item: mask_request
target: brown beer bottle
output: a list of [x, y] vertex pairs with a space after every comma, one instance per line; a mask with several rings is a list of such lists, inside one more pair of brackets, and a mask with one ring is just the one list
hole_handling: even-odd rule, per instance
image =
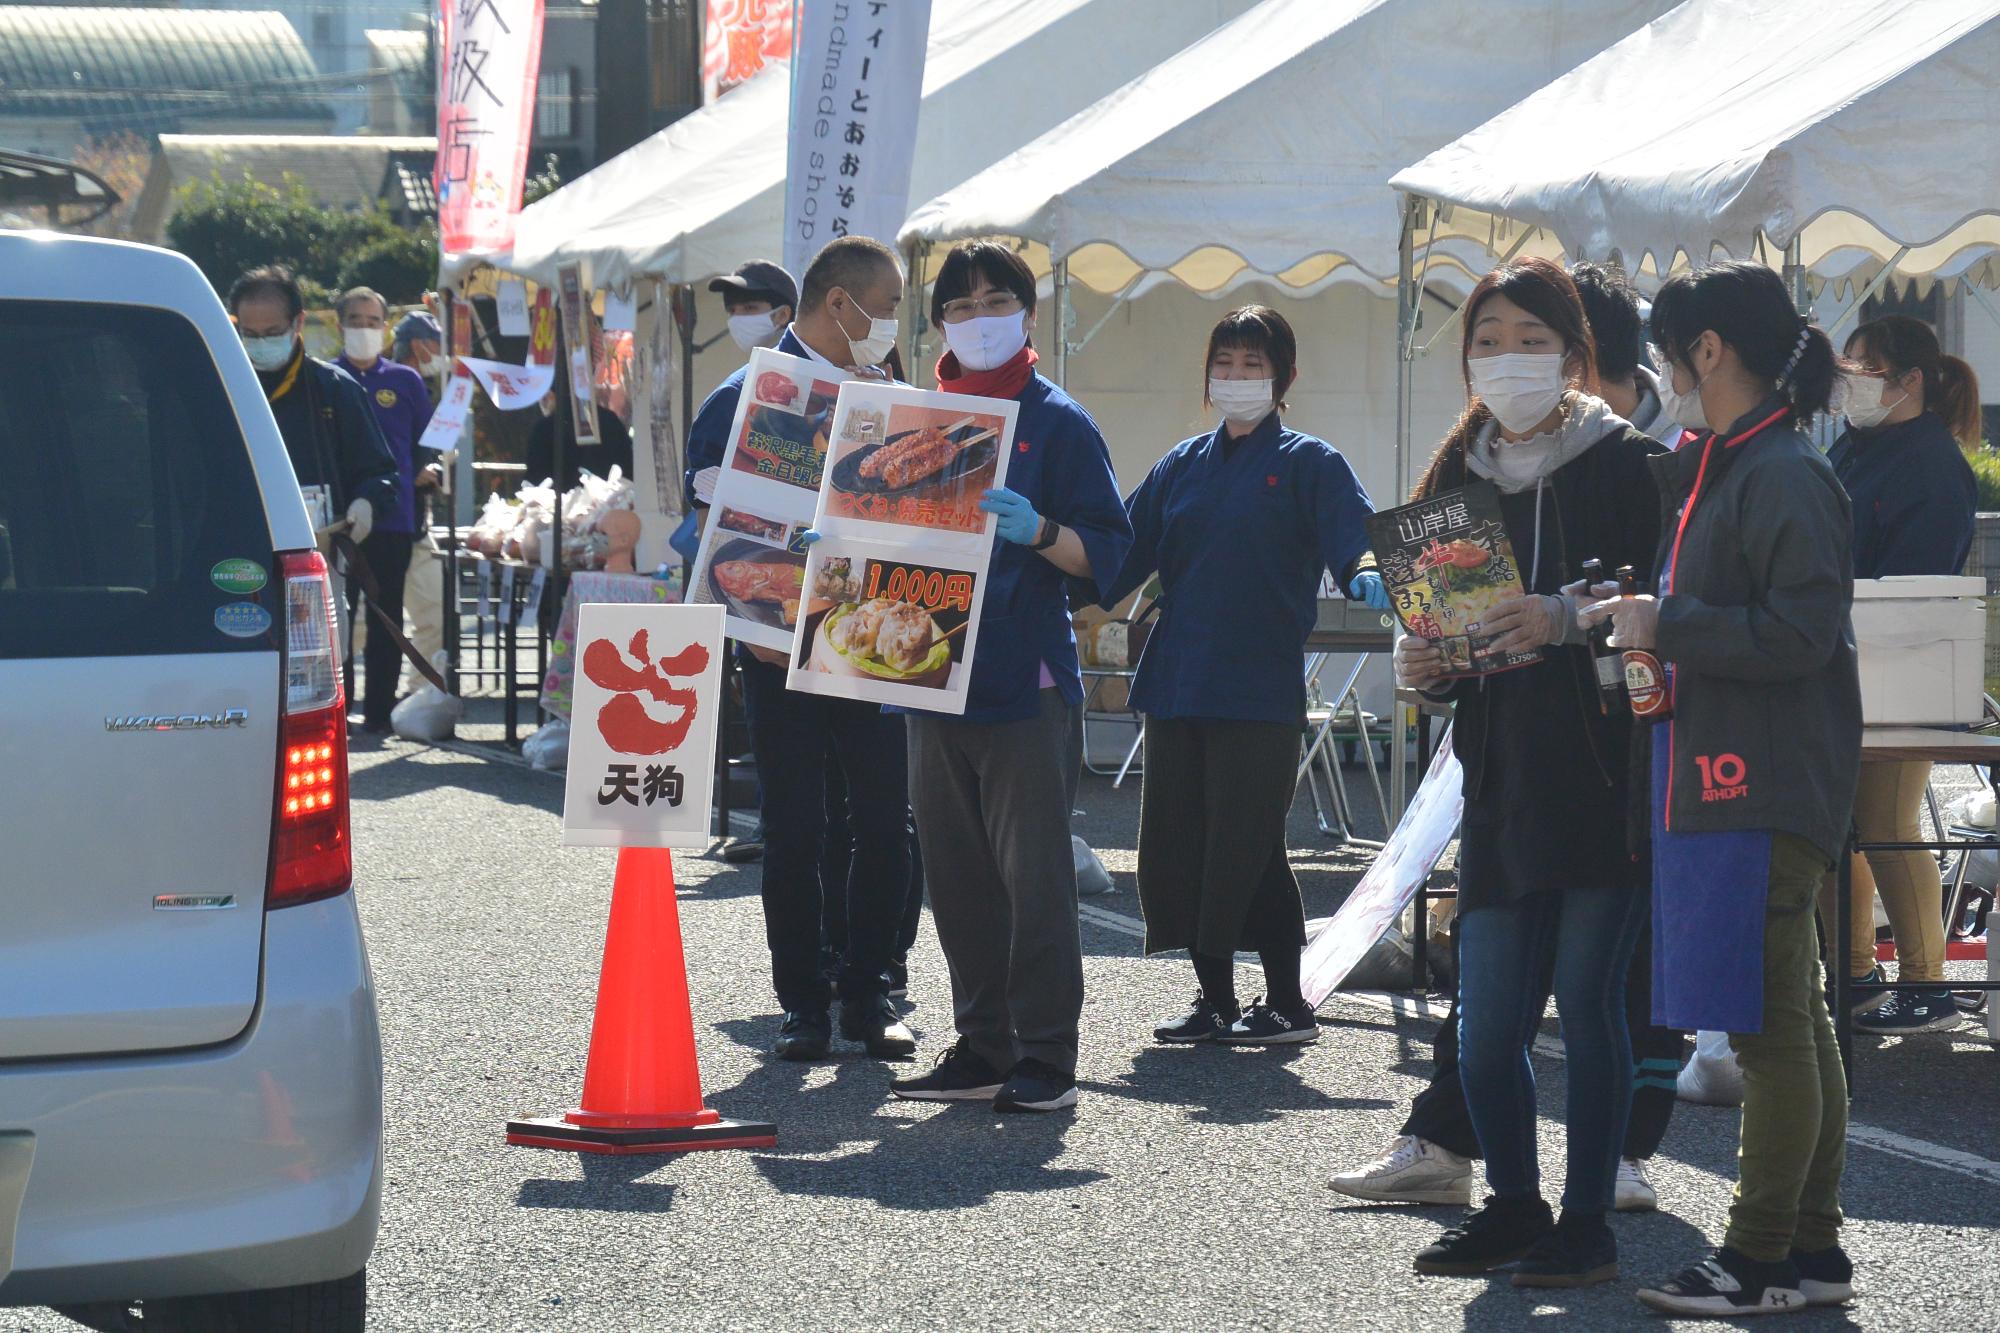
[[[1589, 641], [1602, 712], [1606, 715], [1623, 712], [1627, 709], [1622, 654], [1610, 645], [1611, 628], [1608, 619], [1589, 630]], [[1592, 588], [1604, 581], [1604, 571], [1601, 560], [1592, 558], [1582, 562], [1582, 572], [1585, 582]]]
[[[1658, 722], [1668, 720], [1672, 714], [1666, 674], [1657, 656], [1649, 650], [1626, 648], [1622, 653], [1624, 684], [1633, 715], [1643, 721]], [[1641, 592], [1635, 569], [1628, 565], [1617, 569], [1621, 596], [1635, 596]]]

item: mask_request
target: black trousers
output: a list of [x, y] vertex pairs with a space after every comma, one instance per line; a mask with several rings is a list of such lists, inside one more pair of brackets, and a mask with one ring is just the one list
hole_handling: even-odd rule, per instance
[[765, 849], [762, 865], [762, 894], [776, 995], [785, 1011], [825, 1011], [835, 990], [821, 967], [821, 938], [828, 894], [823, 883], [827, 770], [830, 756], [845, 776], [852, 848], [843, 894], [846, 933], [837, 976], [840, 996], [857, 1000], [882, 991], [906, 909], [911, 874], [906, 743], [902, 718], [872, 705], [787, 691], [786, 668], [751, 659], [742, 661], [742, 679], [749, 705], [751, 741], [763, 789]]
[[[1669, 1125], [1676, 1097], [1675, 1083], [1686, 1033], [1655, 1026], [1651, 1021], [1651, 933], [1649, 912], [1628, 972], [1626, 1006], [1634, 1066], [1634, 1094], [1621, 1156], [1644, 1161], [1657, 1153]], [[1430, 1083], [1417, 1096], [1401, 1132], [1427, 1140], [1461, 1156], [1477, 1158], [1482, 1155], [1465, 1100], [1458, 1064], [1459, 1024], [1455, 987], [1451, 1006], [1434, 1044], [1434, 1072]], [[1542, 1003], [1545, 1007], [1552, 980], [1546, 974], [1542, 980]], [[1454, 923], [1453, 944], [1456, 950], [1457, 931]]]
[[[821, 875], [824, 892], [823, 935], [824, 963], [829, 972], [836, 970], [847, 945], [847, 890], [856, 851], [847, 779], [838, 758], [829, 751], [825, 767], [825, 817]], [[921, 848], [916, 837], [914, 815], [907, 816], [911, 853], [911, 871], [907, 897], [897, 929], [893, 962], [903, 964], [918, 935], [924, 898]]]
[[[361, 698], [364, 721], [370, 725], [387, 727], [395, 702], [404, 658], [399, 647], [378, 623], [369, 625], [363, 657], [364, 674]], [[412, 534], [387, 532], [374, 528], [358, 548], [369, 567], [381, 595], [376, 604], [394, 625], [402, 627], [404, 588], [416, 539]], [[357, 618], [363, 593], [359, 578], [350, 576], [346, 582], [350, 618]]]

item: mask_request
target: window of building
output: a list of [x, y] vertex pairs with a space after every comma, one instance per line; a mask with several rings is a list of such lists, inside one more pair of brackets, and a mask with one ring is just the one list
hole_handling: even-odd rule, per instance
[[539, 74], [537, 90], [536, 137], [542, 140], [564, 140], [574, 137], [574, 83], [574, 71], [565, 69], [543, 71]]

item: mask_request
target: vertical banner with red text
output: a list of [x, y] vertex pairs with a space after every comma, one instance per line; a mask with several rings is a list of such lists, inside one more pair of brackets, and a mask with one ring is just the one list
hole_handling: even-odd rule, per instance
[[434, 180], [437, 195], [441, 249], [448, 254], [488, 254], [511, 249], [521, 201], [536, 99], [544, 10], [543, 0], [440, 0], [441, 25], [438, 52], [438, 149]]
[[794, 0], [707, 0], [706, 22], [703, 27], [703, 102], [709, 102], [747, 81], [772, 62], [784, 60], [791, 54]]
[[814, 255], [828, 242], [846, 235], [868, 236], [891, 245], [906, 214], [929, 32], [931, 0], [803, 0], [795, 40], [783, 262], [788, 272], [803, 274]]

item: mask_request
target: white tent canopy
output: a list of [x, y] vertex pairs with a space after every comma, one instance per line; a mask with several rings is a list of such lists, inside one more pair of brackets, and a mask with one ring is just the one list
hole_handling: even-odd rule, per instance
[[[779, 254], [786, 169], [789, 69], [776, 66], [522, 212], [513, 254], [496, 259], [496, 266], [545, 281], [561, 262], [589, 259], [597, 286], [619, 285], [640, 274], [682, 284], [729, 272], [746, 259]], [[1254, 0], [934, 0], [911, 195], [921, 199], [989, 163], [1252, 4]]]
[[1513, 223], [1543, 229], [1569, 255], [1599, 258], [1618, 252], [1630, 268], [1671, 269], [1678, 255], [1704, 262], [1718, 249], [1739, 258], [1797, 247], [1796, 262], [1822, 277], [1836, 279], [1889, 264], [1906, 277], [1991, 279], [2000, 239], [2000, 17], [1998, 0], [1691, 0], [1540, 91], [1393, 177], [1394, 187], [1444, 206], [1435, 236], [1505, 246]]
[[1395, 202], [1385, 180], [1400, 164], [1466, 130], [1667, 10], [1673, 0], [1267, 0], [988, 169], [916, 209], [901, 231], [905, 243], [1003, 234], [1036, 242], [1089, 288], [1115, 292], [1142, 272], [1168, 271], [1198, 291], [1220, 290], [1248, 270], [1303, 293], [1343, 278], [1392, 284], [1398, 268]]

